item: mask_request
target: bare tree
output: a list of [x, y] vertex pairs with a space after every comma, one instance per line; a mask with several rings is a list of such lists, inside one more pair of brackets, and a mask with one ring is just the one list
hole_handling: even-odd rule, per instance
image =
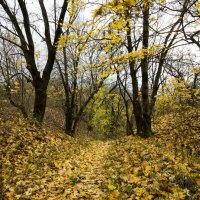
[[26, 88], [27, 82], [31, 82], [31, 81], [30, 77], [26, 74], [26, 70], [24, 69], [23, 58], [20, 51], [14, 46], [16, 45], [11, 44], [4, 40], [3, 41], [1, 45], [0, 60], [0, 74], [2, 75], [4, 84], [3, 85], [5, 89], [7, 99], [9, 100], [10, 104], [20, 110], [24, 117], [27, 118], [28, 116], [28, 109], [29, 95], [27, 95]]
[[[22, 0], [18, 0], [10, 4], [9, 1], [4, 0], [0, 0], [1, 10], [1, 19], [5, 21], [0, 23], [1, 32], [0, 37], [15, 45], [21, 49], [24, 55], [27, 65], [27, 69], [30, 73], [32, 78], [32, 84], [34, 88], [35, 92], [34, 108], [33, 113], [33, 118], [37, 121], [41, 123], [43, 120], [45, 112], [47, 97], [47, 89], [56, 56], [57, 47], [57, 43], [62, 32], [62, 25], [64, 21], [68, 6], [68, 1], [64, 0], [60, 10], [60, 12], [57, 24], [52, 37], [50, 22], [46, 7], [43, 0], [38, 0], [39, 5], [42, 15], [44, 34], [40, 33], [40, 28], [31, 22], [30, 17], [31, 15], [26, 2]], [[42, 73], [38, 70], [36, 62], [35, 53], [35, 46], [38, 39], [34, 40], [33, 34], [36, 33], [40, 36], [45, 43], [47, 48], [47, 56]], [[16, 37], [19, 39], [16, 41], [11, 40], [4, 35], [5, 30], [8, 31]], [[7, 23], [11, 26], [5, 24]], [[19, 19], [22, 18], [22, 21]]]

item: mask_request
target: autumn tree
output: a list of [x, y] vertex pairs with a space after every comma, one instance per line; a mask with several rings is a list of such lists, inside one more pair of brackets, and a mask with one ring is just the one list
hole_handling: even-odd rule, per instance
[[113, 53], [106, 55], [101, 43], [99, 41], [99, 36], [98, 36], [101, 31], [98, 27], [98, 22], [94, 23], [93, 21], [82, 21], [77, 18], [80, 7], [78, 3], [76, 8], [75, 6], [71, 15], [70, 21], [63, 24], [63, 32], [60, 38], [59, 43], [59, 50], [56, 64], [60, 75], [64, 90], [65, 98], [65, 104], [64, 108], [65, 112], [65, 132], [68, 134], [74, 136], [77, 125], [81, 118], [87, 106], [94, 97], [94, 96], [99, 90], [103, 85], [105, 80], [109, 75], [113, 73], [113, 69], [107, 62], [105, 58], [113, 57]]
[[104, 85], [94, 97], [87, 109], [87, 112], [92, 112], [92, 114], [90, 120], [90, 124], [97, 137], [108, 138], [115, 138], [123, 134], [126, 130], [126, 125], [125, 127], [126, 119], [126, 114], [123, 100], [118, 87], [117, 82], [115, 82], [112, 84]]
[[[151, 121], [157, 94], [160, 84], [160, 80], [165, 64], [166, 57], [171, 49], [178, 40], [178, 37], [180, 33], [181, 25], [181, 20], [189, 7], [195, 3], [187, 0], [174, 4], [161, 1], [152, 2], [154, 1], [136, 1], [110, 1], [102, 5], [95, 11], [94, 16], [102, 19], [103, 15], [105, 19], [109, 21], [109, 30], [113, 33], [113, 37], [118, 37], [119, 34], [122, 39], [118, 43], [122, 41], [126, 49], [122, 51], [128, 52], [119, 57], [120, 59], [115, 59], [118, 63], [123, 62], [128, 64], [131, 78], [132, 79], [133, 111], [135, 118], [137, 129], [137, 134], [143, 137], [148, 137], [152, 135]], [[154, 77], [151, 82], [149, 76], [151, 67], [149, 62], [152, 57], [156, 62], [156, 69], [154, 72]], [[161, 16], [166, 16], [167, 14], [170, 20], [165, 25], [161, 24], [161, 20], [166, 20]], [[150, 83], [152, 87], [150, 91]], [[110, 16], [110, 21], [107, 17]], [[139, 96], [141, 91], [141, 97]]]
[[[54, 30], [52, 31], [51, 19], [48, 12], [43, 0], [37, 0], [40, 10], [34, 13], [30, 9], [32, 5], [22, 0], [18, 0], [12, 3], [5, 0], [0, 0], [1, 12], [1, 21], [0, 26], [1, 30], [0, 37], [9, 42], [15, 45], [22, 50], [24, 57], [26, 61], [26, 69], [30, 72], [32, 79], [32, 84], [34, 88], [35, 92], [34, 108], [33, 113], [33, 117], [37, 122], [42, 122], [44, 117], [46, 105], [47, 97], [47, 89], [56, 56], [57, 48], [57, 43], [59, 39], [62, 32], [62, 25], [64, 21], [67, 11], [69, 1], [64, 0], [60, 10], [58, 19]], [[39, 70], [36, 63], [36, 51], [38, 43], [38, 37], [41, 39], [43, 44], [45, 44], [47, 53], [47, 58], [41, 62], [45, 66], [41, 68], [44, 70]], [[18, 39], [14, 41], [5, 36], [5, 31], [7, 31], [12, 35], [13, 35]], [[42, 17], [39, 16], [39, 11], [42, 15]], [[37, 21], [42, 22], [38, 24]]]

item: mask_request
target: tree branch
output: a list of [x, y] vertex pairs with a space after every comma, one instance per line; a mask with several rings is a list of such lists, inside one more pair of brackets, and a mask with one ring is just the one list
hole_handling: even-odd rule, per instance
[[28, 42], [29, 49], [34, 56], [34, 44], [31, 32], [30, 26], [30, 22], [28, 12], [26, 6], [25, 1], [21, 0], [18, 0], [19, 6], [20, 4], [21, 11], [23, 15], [24, 22], [24, 26], [26, 34], [26, 35]]
[[45, 40], [47, 45], [48, 51], [49, 52], [51, 51], [52, 45], [50, 32], [49, 23], [48, 17], [45, 6], [44, 7], [44, 3], [43, 0], [39, 0], [40, 7], [42, 12], [43, 19], [45, 28], [45, 34], [46, 40]]
[[22, 48], [24, 52], [27, 51], [27, 43], [24, 36], [22, 31], [17, 20], [15, 15], [13, 14], [5, 1], [1, 0], [0, 0], [0, 4], [3, 8], [9, 17], [11, 21], [14, 26], [14, 27], [17, 32], [18, 36], [20, 39], [21, 45], [22, 43]]

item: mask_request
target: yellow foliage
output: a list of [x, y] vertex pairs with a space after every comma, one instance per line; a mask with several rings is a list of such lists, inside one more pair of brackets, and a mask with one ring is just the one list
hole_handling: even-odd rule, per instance
[[122, 29], [123, 25], [124, 27], [124, 23], [123, 20], [124, 22], [123, 18], [120, 18], [120, 19], [112, 23], [112, 25], [111, 25], [113, 29], [119, 30]]
[[196, 8], [199, 12], [200, 8], [200, 3], [197, 3], [196, 6]]
[[105, 46], [104, 49], [106, 52], [110, 51], [110, 49], [111, 49], [113, 45], [111, 44], [109, 44]]

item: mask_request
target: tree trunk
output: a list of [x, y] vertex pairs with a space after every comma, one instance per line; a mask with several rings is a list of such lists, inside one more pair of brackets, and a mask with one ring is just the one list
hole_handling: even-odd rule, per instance
[[128, 102], [125, 98], [124, 100], [126, 115], [126, 134], [129, 135], [133, 135], [134, 131], [133, 133], [133, 125], [129, 116], [129, 113]]
[[133, 127], [131, 126], [133, 126], [130, 120], [130, 119], [127, 118], [126, 121], [126, 135], [129, 135], [127, 136], [132, 135], [134, 134], [133, 129]]
[[40, 80], [35, 86], [34, 84], [35, 94], [34, 106], [33, 115], [33, 119], [38, 122], [41, 123], [42, 123], [45, 113], [47, 98], [47, 89], [48, 81], [47, 84], [44, 84], [41, 80], [40, 78]]
[[[150, 104], [149, 101], [149, 85], [148, 80], [149, 82], [148, 71], [148, 54], [145, 52], [144, 58], [141, 61], [142, 80], [142, 91], [141, 89], [142, 95], [142, 131], [140, 134], [140, 136], [145, 138], [149, 137], [153, 134], [151, 126]], [[146, 2], [145, 4], [144, 2], [143, 15], [143, 48], [144, 50], [148, 49], [149, 35], [149, 6], [150, 6], [148, 2]]]
[[[143, 129], [143, 121], [142, 110], [139, 97], [139, 92], [137, 76], [137, 69], [135, 69], [135, 61], [133, 60], [129, 60], [129, 63], [130, 73], [132, 81], [133, 99], [132, 103], [133, 105], [133, 113], [135, 118], [137, 131], [137, 135], [140, 135], [142, 133]], [[127, 26], [128, 28], [127, 33], [128, 53], [132, 53], [133, 49], [131, 34], [131, 30], [129, 22], [127, 22]]]
[[134, 68], [135, 64], [135, 62], [133, 61], [129, 63], [130, 67], [132, 81], [133, 93], [133, 112], [135, 119], [137, 131], [137, 135], [140, 135], [142, 133], [143, 129], [143, 121], [142, 110], [140, 101], [139, 97], [139, 93], [137, 77], [137, 72]]
[[74, 108], [68, 107], [66, 104], [65, 111], [65, 132], [67, 135], [74, 136], [74, 127], [73, 129], [74, 124], [73, 109]]

